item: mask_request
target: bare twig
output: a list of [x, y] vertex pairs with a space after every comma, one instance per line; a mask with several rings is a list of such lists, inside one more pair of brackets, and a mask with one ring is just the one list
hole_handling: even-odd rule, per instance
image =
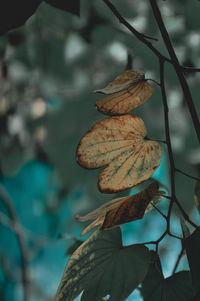
[[27, 264], [28, 261], [27, 250], [26, 246], [24, 242], [24, 236], [20, 227], [16, 213], [13, 207], [12, 202], [8, 194], [2, 185], [0, 185], [0, 198], [6, 208], [7, 211], [10, 217], [11, 222], [12, 226], [12, 230], [13, 230], [16, 236], [19, 246], [21, 254], [22, 274], [22, 282], [24, 298], [24, 301], [28, 301], [29, 299], [29, 276]]
[[166, 94], [165, 88], [164, 77], [164, 65], [165, 61], [164, 60], [160, 58], [159, 60], [160, 68], [160, 80], [162, 97], [164, 110], [165, 128], [166, 141], [167, 145], [168, 152], [170, 164], [170, 168], [171, 188], [171, 198], [168, 210], [167, 219], [167, 230], [170, 231], [170, 219], [171, 213], [175, 199], [176, 199], [175, 182], [175, 165], [174, 161], [172, 148], [170, 135], [169, 122], [168, 114], [169, 112]]
[[171, 60], [160, 53], [152, 44], [152, 43], [147, 40], [147, 36], [144, 35], [139, 32], [124, 19], [114, 5], [108, 0], [103, 0], [104, 2], [118, 19], [120, 23], [121, 23], [131, 32], [142, 42], [149, 48], [150, 48], [155, 55], [159, 57], [161, 57], [165, 60], [169, 62], [171, 62]]
[[183, 73], [183, 69], [180, 65], [171, 42], [170, 38], [165, 26], [156, 0], [150, 0], [150, 2], [154, 15], [164, 42], [170, 56], [170, 57], [178, 78], [183, 91], [185, 98], [193, 123], [199, 142], [200, 142], [200, 122], [193, 101], [191, 93], [186, 80]]
[[182, 244], [182, 247], [177, 259], [177, 260], [173, 269], [172, 273], [173, 275], [176, 271], [176, 269], [177, 269], [181, 259], [184, 254], [185, 249], [184, 248]]
[[197, 181], [200, 181], [200, 179], [191, 175], [188, 174], [181, 170], [177, 168], [176, 167], [176, 171], [188, 177]]
[[152, 44], [152, 43], [148, 41], [144, 35], [139, 32], [124, 19], [113, 4], [108, 0], [103, 0], [104, 2], [118, 19], [120, 23], [121, 23], [130, 31], [143, 43], [159, 58], [172, 64], [173, 65], [180, 82], [183, 91], [191, 116], [199, 142], [200, 142], [200, 124], [198, 116], [193, 101], [191, 93], [186, 80], [183, 73], [186, 69], [180, 65], [178, 59], [176, 55], [169, 36], [163, 21], [159, 8], [158, 8], [156, 0], [150, 0], [150, 4], [151, 4], [154, 15], [158, 25], [165, 44], [170, 56], [170, 59], [160, 53]]

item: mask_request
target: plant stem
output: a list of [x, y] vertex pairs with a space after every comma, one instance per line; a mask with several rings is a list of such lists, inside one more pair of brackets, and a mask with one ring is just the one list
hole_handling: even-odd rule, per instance
[[182, 246], [181, 250], [178, 256], [177, 260], [173, 269], [172, 274], [174, 274], [175, 273], [178, 266], [183, 255], [184, 255], [184, 251], [185, 251], [184, 247]]
[[163, 55], [153, 46], [151, 42], [146, 39], [147, 37], [139, 32], [124, 19], [114, 5], [108, 0], [103, 0], [103, 1], [109, 8], [118, 19], [120, 23], [121, 23], [131, 32], [143, 43], [149, 48], [151, 49], [154, 54], [158, 57], [162, 57], [165, 60], [169, 62], [171, 62], [171, 60]]
[[177, 168], [176, 167], [176, 171], [188, 177], [197, 181], [200, 181], [200, 179], [191, 175], [188, 174], [181, 170]]
[[164, 42], [169, 54], [171, 58], [171, 61], [173, 65], [183, 91], [185, 98], [193, 123], [199, 142], [200, 142], [200, 122], [193, 101], [191, 93], [186, 80], [183, 73], [183, 69], [180, 65], [171, 42], [170, 38], [165, 26], [159, 9], [156, 0], [149, 0], [157, 23]]
[[165, 128], [166, 141], [168, 152], [169, 159], [170, 163], [170, 169], [171, 189], [171, 198], [168, 210], [167, 219], [167, 230], [170, 231], [170, 219], [171, 213], [175, 199], [176, 199], [175, 182], [175, 165], [174, 161], [172, 148], [170, 135], [169, 120], [168, 114], [169, 112], [165, 88], [164, 77], [164, 66], [165, 62], [164, 60], [160, 58], [159, 60], [160, 68], [160, 80], [162, 97], [164, 110]]
[[15, 233], [19, 246], [21, 255], [22, 275], [22, 283], [23, 289], [24, 301], [28, 301], [29, 299], [29, 275], [27, 266], [28, 258], [27, 253], [27, 249], [24, 240], [24, 236], [22, 232], [22, 230], [19, 224], [18, 219], [13, 206], [10, 198], [8, 194], [2, 185], [0, 185], [0, 198], [1, 200], [4, 204], [10, 217], [13, 232]]

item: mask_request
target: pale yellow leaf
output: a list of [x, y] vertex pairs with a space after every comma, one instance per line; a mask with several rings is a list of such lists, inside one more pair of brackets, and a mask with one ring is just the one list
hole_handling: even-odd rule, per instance
[[146, 129], [143, 120], [137, 116], [128, 114], [123, 116], [111, 117], [103, 120], [95, 124], [92, 128], [81, 140], [77, 150], [77, 160], [83, 167], [91, 169], [106, 166], [106, 167], [101, 173], [99, 177], [98, 185], [101, 192], [112, 193], [124, 190], [132, 187], [150, 178], [161, 162], [162, 153], [160, 145], [154, 141], [146, 139]]
[[124, 72], [120, 75], [112, 82], [105, 88], [94, 92], [100, 92], [106, 94], [111, 94], [106, 97], [102, 99], [96, 100], [96, 106], [99, 111], [107, 115], [118, 115], [125, 114], [129, 112], [137, 107], [141, 105], [149, 98], [150, 98], [154, 90], [152, 86], [148, 84], [144, 78], [144, 73], [137, 71], [129, 70]]

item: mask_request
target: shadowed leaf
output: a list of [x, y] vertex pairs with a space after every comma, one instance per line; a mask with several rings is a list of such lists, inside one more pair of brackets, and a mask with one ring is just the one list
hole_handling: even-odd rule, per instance
[[67, 249], [65, 253], [65, 257], [66, 257], [70, 255], [72, 255], [72, 254], [83, 242], [83, 241], [78, 239], [74, 239], [74, 241]]
[[20, 0], [18, 1], [8, 0], [6, 1], [1, 1], [0, 4], [0, 35], [4, 34], [10, 30], [14, 29], [23, 25], [30, 16], [34, 14], [37, 8], [42, 1], [43, 0]]
[[143, 71], [135, 70], [128, 70], [126, 71], [125, 71], [118, 76], [110, 83], [104, 88], [103, 89], [95, 90], [94, 93], [112, 94], [126, 89], [133, 85], [137, 84], [142, 81], [144, 80], [144, 73]]
[[193, 296], [193, 291], [190, 272], [186, 271], [182, 271], [174, 274], [172, 277], [164, 278], [161, 267], [160, 261], [158, 256], [155, 252], [151, 252], [152, 263], [150, 265], [149, 270], [146, 276], [142, 285], [141, 293], [145, 301], [190, 301]]
[[145, 139], [146, 135], [146, 129], [144, 123], [140, 117], [128, 114], [123, 116], [111, 117], [103, 120], [95, 124], [92, 128], [81, 140], [77, 149], [77, 160], [83, 167], [91, 169], [99, 168], [105, 166], [107, 167], [100, 173], [98, 185], [101, 192], [112, 193], [124, 190], [132, 187], [150, 178], [161, 162], [162, 153], [160, 145], [154, 141]]
[[110, 296], [110, 301], [120, 301], [126, 299], [131, 292], [142, 282], [147, 272], [150, 260], [150, 254], [147, 248], [142, 245], [133, 245], [125, 247], [122, 246], [121, 233], [120, 228], [107, 231], [95, 231], [88, 240], [87, 240], [74, 252], [67, 265], [57, 292], [55, 300], [58, 301], [73, 301], [83, 290], [82, 301], [92, 301], [90, 300], [101, 301], [108, 293]]
[[137, 107], [141, 105], [153, 94], [154, 88], [145, 81], [144, 77], [144, 73], [139, 71], [128, 70], [119, 75], [116, 79], [103, 89], [98, 90], [94, 91], [96, 93], [111, 94], [106, 97], [102, 99], [97, 100], [96, 103], [97, 109], [101, 112], [107, 115], [116, 115], [125, 114], [129, 112]]
[[63, 0], [45, 0], [46, 2], [54, 7], [64, 10], [79, 16], [80, 14], [80, 0], [67, 0], [69, 1]]
[[194, 192], [194, 197], [195, 203], [199, 213], [200, 213], [200, 183], [198, 180], [195, 185]]
[[197, 228], [192, 234], [191, 236], [184, 240], [184, 244], [186, 251], [187, 256], [191, 272], [193, 285], [196, 293], [200, 292], [200, 228]]
[[95, 210], [86, 215], [81, 217], [79, 216], [76, 218], [80, 221], [96, 220], [91, 224], [85, 228], [81, 235], [84, 235], [94, 227], [101, 224], [101, 229], [107, 229], [142, 218], [144, 214], [155, 208], [150, 204], [153, 203], [155, 198], [157, 204], [162, 201], [163, 197], [157, 195], [159, 186], [158, 188], [158, 182], [154, 182], [149, 185], [146, 189], [136, 194], [131, 196], [114, 199]]

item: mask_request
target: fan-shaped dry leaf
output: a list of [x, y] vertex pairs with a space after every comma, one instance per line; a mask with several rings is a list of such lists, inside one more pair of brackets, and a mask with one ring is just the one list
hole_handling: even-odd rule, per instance
[[86, 168], [93, 169], [107, 166], [101, 173], [99, 177], [98, 185], [101, 192], [112, 193], [121, 191], [132, 187], [150, 178], [161, 162], [162, 153], [160, 145], [154, 141], [145, 139], [146, 135], [146, 129], [142, 119], [137, 116], [128, 114], [123, 116], [111, 117], [103, 120], [95, 124], [92, 128], [81, 140], [77, 150], [77, 160], [79, 164]]
[[104, 88], [103, 89], [95, 90], [94, 93], [112, 94], [126, 89], [131, 86], [140, 82], [144, 80], [144, 72], [139, 70], [128, 70], [122, 73], [118, 76], [110, 83]]
[[107, 115], [116, 115], [125, 114], [129, 112], [137, 107], [141, 105], [153, 94], [154, 88], [145, 81], [143, 72], [129, 70], [124, 72], [120, 75], [112, 82], [108, 86], [103, 89], [94, 91], [106, 94], [111, 94], [104, 98], [96, 101], [96, 105], [98, 110], [103, 113]]
[[144, 214], [148, 212], [154, 208], [154, 199], [156, 199], [156, 203], [160, 202], [161, 202], [164, 197], [158, 195], [158, 191], [159, 187], [157, 182], [153, 182], [153, 183], [149, 185], [146, 189], [136, 194], [131, 196], [114, 199], [95, 210], [84, 216], [77, 216], [77, 220], [81, 221], [96, 220], [85, 228], [81, 235], [84, 235], [94, 227], [101, 225], [101, 229], [107, 229], [142, 218]]

